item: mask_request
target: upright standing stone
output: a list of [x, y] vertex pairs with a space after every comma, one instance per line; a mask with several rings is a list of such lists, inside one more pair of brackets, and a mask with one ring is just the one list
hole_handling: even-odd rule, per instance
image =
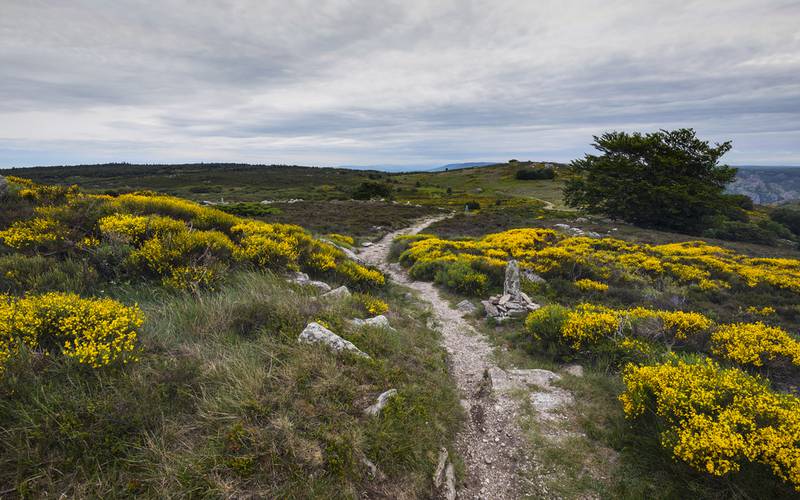
[[510, 296], [510, 302], [519, 302], [523, 299], [521, 297], [520, 272], [519, 265], [515, 259], [513, 259], [508, 262], [506, 269], [504, 287], [504, 295]]
[[0, 199], [4, 198], [8, 191], [8, 184], [6, 179], [2, 176], [0, 176]]

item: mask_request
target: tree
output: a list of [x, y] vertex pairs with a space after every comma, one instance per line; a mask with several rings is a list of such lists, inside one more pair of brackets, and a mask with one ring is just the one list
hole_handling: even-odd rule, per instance
[[732, 147], [730, 141], [710, 146], [708, 142], [698, 139], [693, 129], [644, 133], [608, 132], [599, 137], [595, 136], [593, 146], [603, 154], [597, 155], [588, 154], [583, 158], [570, 163], [575, 175], [565, 183], [564, 194], [565, 202], [572, 207], [645, 226], [658, 227], [694, 233], [714, 224], [714, 219], [733, 203], [723, 195], [724, 188], [735, 178], [736, 169], [719, 163], [720, 158]]
[[387, 198], [391, 197], [391, 187], [385, 184], [374, 182], [362, 182], [351, 195], [353, 199], [360, 200], [369, 200], [375, 198]]

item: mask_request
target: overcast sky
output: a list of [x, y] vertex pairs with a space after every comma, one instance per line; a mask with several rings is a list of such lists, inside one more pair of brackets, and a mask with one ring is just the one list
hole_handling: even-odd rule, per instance
[[426, 165], [511, 158], [568, 161], [589, 151], [592, 136], [604, 131], [691, 127], [709, 141], [733, 140], [734, 149], [724, 158], [731, 164], [800, 164], [800, 1], [741, 0], [655, 1], [428, 0], [254, 1], [0, 0], [0, 166], [13, 166], [114, 161], [146, 162], [231, 161], [317, 165]]

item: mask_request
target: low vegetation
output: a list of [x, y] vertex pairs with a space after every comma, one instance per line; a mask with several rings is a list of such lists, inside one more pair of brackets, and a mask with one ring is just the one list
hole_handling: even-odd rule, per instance
[[[86, 194], [75, 188], [46, 186], [11, 177], [9, 194], [2, 199], [0, 238], [0, 480], [4, 497], [249, 497], [278, 498], [431, 497], [431, 479], [440, 447], [449, 447], [462, 416], [437, 335], [426, 326], [427, 313], [378, 272], [347, 259], [340, 250], [296, 226], [255, 221], [168, 196], [143, 192], [115, 196]], [[297, 337], [309, 322], [320, 323], [358, 346], [369, 358], [333, 352], [325, 347], [298, 343]], [[322, 299], [317, 288], [287, 280], [286, 273], [304, 271], [333, 285], [346, 284], [357, 291], [350, 298]], [[378, 395], [393, 387], [398, 393], [376, 417], [364, 413]], [[386, 314], [394, 330], [356, 324], [348, 320]]]

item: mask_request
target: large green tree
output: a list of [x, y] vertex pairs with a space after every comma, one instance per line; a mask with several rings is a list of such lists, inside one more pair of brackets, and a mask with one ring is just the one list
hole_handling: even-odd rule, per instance
[[671, 131], [662, 130], [652, 133], [609, 132], [595, 138], [594, 147], [602, 154], [596, 155], [589, 154], [571, 163], [574, 174], [566, 183], [563, 195], [568, 206], [645, 226], [659, 227], [688, 232], [697, 232], [710, 225], [717, 215], [723, 212], [730, 202], [722, 192], [736, 175], [736, 169], [719, 163], [720, 158], [731, 148], [731, 142], [726, 142], [712, 146], [696, 137], [695, 131], [690, 128]]

